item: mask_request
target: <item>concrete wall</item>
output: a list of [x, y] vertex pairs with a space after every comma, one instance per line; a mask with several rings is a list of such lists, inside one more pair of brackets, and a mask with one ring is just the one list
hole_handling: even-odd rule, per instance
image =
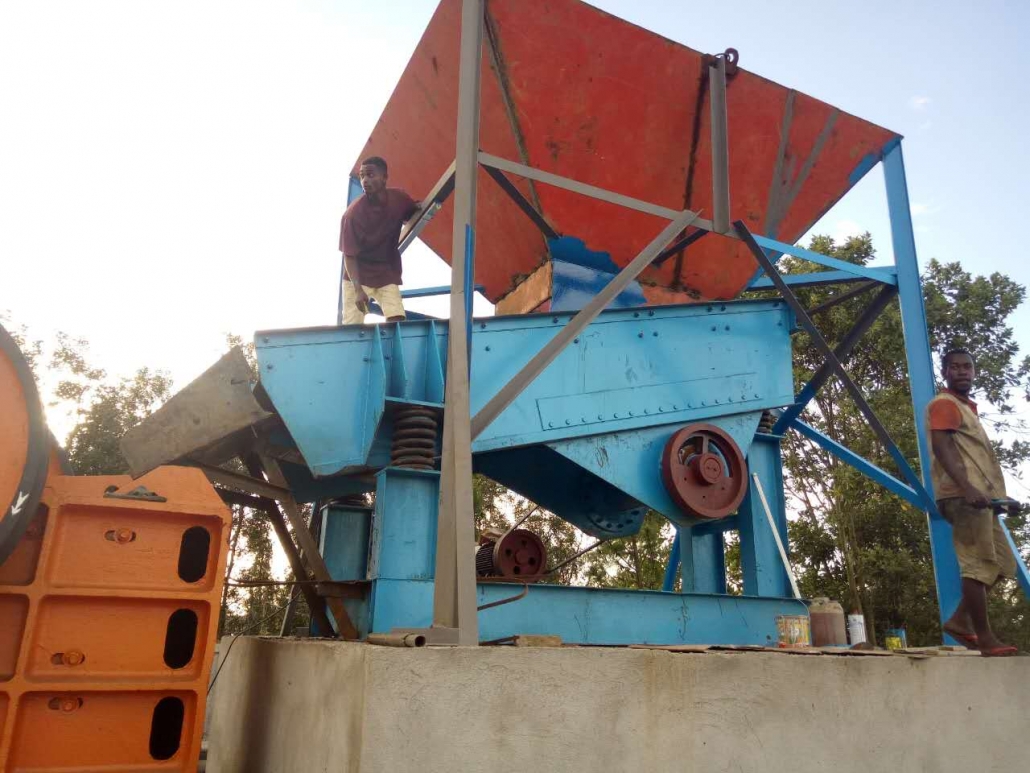
[[688, 654], [654, 650], [563, 648], [398, 649], [346, 643], [243, 638], [234, 645], [213, 694], [209, 771], [216, 773], [317, 773], [539, 771], [753, 772], [877, 771], [982, 773], [1025, 770], [1030, 753], [1030, 659], [947, 656], [916, 660], [905, 657], [806, 656], [756, 652]]

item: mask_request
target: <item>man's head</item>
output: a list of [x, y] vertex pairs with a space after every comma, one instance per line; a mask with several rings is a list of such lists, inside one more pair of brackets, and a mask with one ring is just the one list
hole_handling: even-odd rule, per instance
[[944, 354], [942, 361], [942, 372], [948, 389], [962, 395], [968, 395], [972, 387], [975, 376], [975, 360], [969, 351], [964, 348], [953, 348]]
[[359, 177], [362, 188], [366, 196], [373, 200], [377, 200], [386, 188], [388, 176], [388, 167], [386, 161], [382, 158], [375, 155], [362, 161], [359, 170]]

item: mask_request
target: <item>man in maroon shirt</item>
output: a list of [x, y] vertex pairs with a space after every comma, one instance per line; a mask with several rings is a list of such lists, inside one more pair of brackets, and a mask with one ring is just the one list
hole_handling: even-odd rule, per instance
[[340, 243], [345, 265], [344, 290], [344, 324], [362, 324], [368, 309], [369, 298], [374, 298], [380, 305], [388, 321], [403, 321], [405, 317], [399, 286], [402, 281], [402, 266], [398, 243], [403, 224], [418, 212], [420, 205], [401, 189], [387, 188], [388, 170], [386, 161], [376, 155], [363, 160], [358, 171], [364, 194], [349, 206], [342, 217]]

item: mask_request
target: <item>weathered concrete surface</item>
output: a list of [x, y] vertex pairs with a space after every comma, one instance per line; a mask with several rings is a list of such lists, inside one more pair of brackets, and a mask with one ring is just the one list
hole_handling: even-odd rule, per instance
[[1025, 770], [1030, 754], [1030, 658], [988, 659], [952, 655], [925, 659], [793, 655], [755, 652], [687, 654], [653, 650], [566, 648], [399, 649], [347, 643], [244, 638], [235, 643], [213, 693], [209, 772], [214, 773], [370, 773], [384, 771], [467, 773], [529, 769], [541, 771], [606, 771], [771, 773], [901, 771], [908, 773], [997, 773]]

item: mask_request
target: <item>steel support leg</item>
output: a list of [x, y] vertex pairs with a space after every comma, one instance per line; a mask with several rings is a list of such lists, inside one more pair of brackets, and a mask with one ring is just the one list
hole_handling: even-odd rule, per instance
[[1017, 581], [1027, 598], [1030, 598], [1030, 571], [1019, 550], [1005, 521], [1005, 518], [1000, 518], [1000, 524], [1007, 542], [1016, 560], [1016, 577]]
[[689, 550], [682, 550], [682, 584], [684, 592], [711, 594], [725, 594], [727, 590], [726, 577], [724, 539], [722, 532], [710, 533], [691, 535]]
[[676, 576], [679, 569], [681, 550], [681, 535], [680, 530], [677, 526], [675, 529], [675, 535], [671, 549], [664, 577], [662, 590], [666, 592], [672, 592], [674, 589]]
[[[924, 487], [933, 495], [930, 467], [931, 453], [929, 448], [925, 414], [928, 403], [935, 397], [935, 383], [923, 297], [913, 231], [902, 149], [899, 143], [885, 153], [883, 163], [902, 320], [923, 483]], [[942, 622], [950, 616], [961, 597], [961, 584], [949, 526], [932, 507], [928, 512], [931, 546], [940, 611]]]
[[433, 629], [427, 634], [431, 643], [473, 646], [478, 645], [478, 631], [475, 572], [471, 547], [474, 543], [467, 320], [468, 255], [475, 223], [480, 113], [480, 88], [484, 9], [484, 0], [463, 0], [462, 11], [452, 244], [452, 270], [447, 370], [433, 613]]
[[708, 70], [710, 93], [710, 114], [713, 198], [713, 231], [724, 234], [728, 232], [730, 227], [730, 206], [728, 140], [726, 95], [726, 57], [719, 56], [714, 59]]
[[[759, 495], [750, 479], [748, 491], [739, 509], [740, 557], [745, 596], [786, 597], [792, 595], [788, 578]], [[756, 435], [748, 455], [748, 469], [759, 476], [784, 546], [788, 545], [786, 514], [784, 507], [780, 437], [773, 435]]]

